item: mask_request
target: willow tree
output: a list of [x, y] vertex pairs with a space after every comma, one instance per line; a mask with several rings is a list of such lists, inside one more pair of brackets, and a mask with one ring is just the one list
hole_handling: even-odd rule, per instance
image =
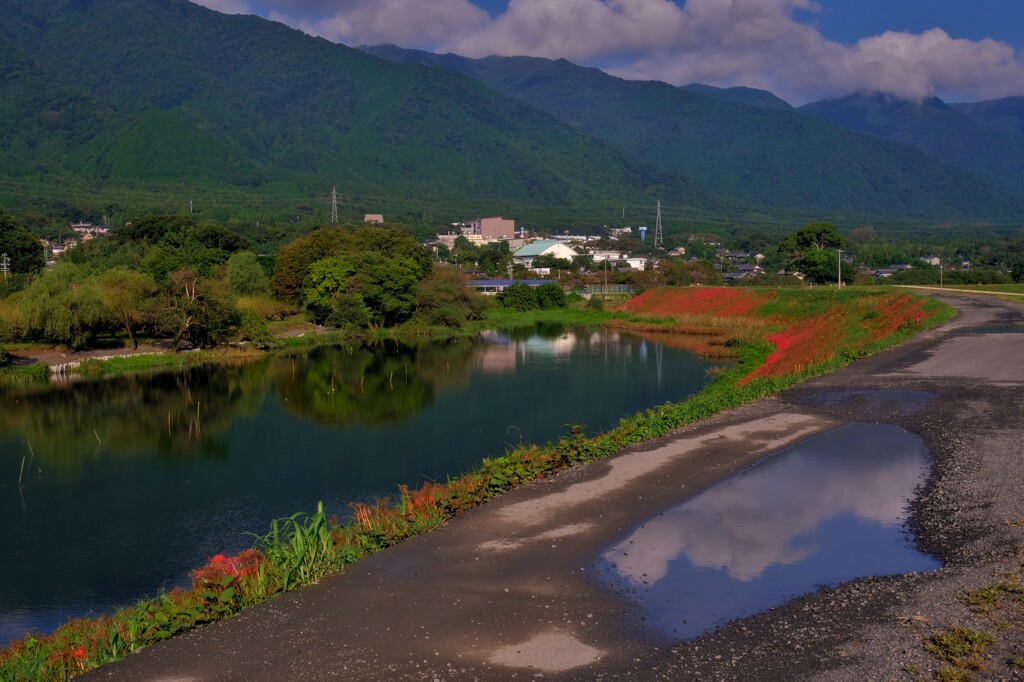
[[16, 302], [25, 320], [27, 335], [42, 340], [49, 340], [75, 350], [83, 348], [105, 322], [103, 301], [93, 283], [84, 281], [80, 268], [70, 263], [60, 263], [36, 278]]
[[117, 267], [101, 274], [96, 280], [96, 286], [107, 315], [125, 331], [133, 348], [138, 349], [138, 343], [135, 333], [139, 327], [151, 321], [153, 316], [151, 302], [158, 289], [156, 282], [149, 274], [133, 271], [123, 267]]

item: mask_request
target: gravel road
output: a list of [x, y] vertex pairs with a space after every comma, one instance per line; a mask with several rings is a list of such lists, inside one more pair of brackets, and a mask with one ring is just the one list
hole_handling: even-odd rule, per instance
[[[346, 572], [90, 673], [82, 679], [194, 682], [210, 680], [620, 680], [902, 680], [943, 679], [1024, 679], [1024, 669], [1010, 662], [1024, 655], [1024, 599], [999, 590], [985, 614], [965, 603], [966, 594], [1024, 573], [1024, 306], [985, 298], [944, 295], [961, 313], [955, 320], [907, 343], [753, 405], [744, 406], [622, 455], [527, 486], [460, 517], [445, 529], [416, 538], [352, 566]], [[640, 523], [761, 458], [814, 435], [850, 422], [895, 424], [922, 438], [934, 457], [933, 474], [913, 506], [912, 520], [920, 547], [944, 561], [944, 568], [930, 573], [855, 581], [814, 593], [686, 643], [666, 641], [645, 625], [643, 612], [601, 584], [594, 571], [599, 553]], [[989, 634], [994, 643], [956, 668], [926, 650], [925, 639], [956, 626]], [[883, 399], [896, 391], [930, 395], [925, 401]]]

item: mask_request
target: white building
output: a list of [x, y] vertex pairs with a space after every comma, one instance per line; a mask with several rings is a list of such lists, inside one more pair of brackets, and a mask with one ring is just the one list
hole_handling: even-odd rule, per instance
[[565, 244], [555, 240], [538, 240], [520, 248], [512, 254], [514, 262], [522, 264], [528, 268], [532, 267], [534, 260], [541, 256], [548, 256], [560, 259], [571, 261], [580, 256], [577, 252]]

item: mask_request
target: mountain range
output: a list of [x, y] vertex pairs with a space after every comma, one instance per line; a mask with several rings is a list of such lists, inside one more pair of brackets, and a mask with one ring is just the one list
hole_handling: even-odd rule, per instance
[[[934, 127], [933, 136], [944, 138], [929, 142], [926, 128], [911, 136], [887, 135], [883, 128], [858, 127], [853, 120], [829, 116], [812, 104], [797, 110], [769, 92], [748, 88], [723, 89], [700, 85], [676, 87], [661, 82], [621, 80], [597, 69], [580, 67], [567, 61], [525, 57], [494, 57], [471, 59], [451, 54], [441, 55], [387, 45], [361, 48], [372, 54], [398, 62], [428, 64], [471, 76], [498, 91], [551, 114], [569, 124], [630, 151], [649, 163], [694, 178], [714, 191], [780, 210], [789, 209], [833, 215], [862, 214], [913, 216], [979, 216], [1010, 215], [1024, 198], [1024, 187], [1016, 182], [1016, 172], [1024, 160], [1024, 152], [1017, 154], [1018, 141], [1003, 144], [1007, 135], [976, 118], [955, 113], [963, 127], [976, 132], [969, 139], [987, 145], [984, 152], [998, 157], [1012, 147], [1013, 158], [985, 163], [967, 154], [943, 153], [943, 143], [951, 131]], [[855, 100], [880, 99], [854, 95]]]
[[[437, 222], [501, 212], [541, 223], [598, 224], [649, 216], [659, 199], [672, 217], [695, 224], [887, 218], [1013, 222], [1024, 216], [1017, 147], [1024, 148], [1019, 102], [948, 105], [940, 112], [948, 145], [928, 139], [932, 118], [905, 128], [843, 113], [843, 105], [794, 108], [771, 93], [753, 89], [627, 81], [562, 60], [510, 57], [475, 60], [388, 47], [351, 49], [254, 16], [227, 16], [183, 0], [0, 0], [0, 205], [78, 216], [101, 211], [187, 210], [190, 197], [201, 196], [213, 215], [325, 215], [330, 187], [339, 187], [345, 212], [382, 212]], [[956, 152], [956, 121], [968, 121], [985, 154], [971, 154], [967, 142]]]

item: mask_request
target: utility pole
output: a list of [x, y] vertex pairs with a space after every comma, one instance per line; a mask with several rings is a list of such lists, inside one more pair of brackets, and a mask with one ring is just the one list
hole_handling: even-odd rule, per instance
[[6, 280], [10, 271], [10, 260], [9, 256], [4, 252], [0, 257], [0, 271], [4, 275], [4, 279]]
[[942, 261], [939, 261], [939, 287], [941, 290], [942, 286]]
[[842, 255], [843, 251], [840, 249], [836, 249], [837, 251], [838, 273], [837, 288], [842, 288], [842, 283], [841, 271]]
[[338, 204], [336, 187], [332, 187], [331, 196], [331, 224], [337, 224], [338, 220]]
[[663, 241], [663, 235], [662, 218], [660, 201], [658, 199], [656, 213], [656, 222], [654, 242], [653, 246], [656, 249], [664, 246]]

